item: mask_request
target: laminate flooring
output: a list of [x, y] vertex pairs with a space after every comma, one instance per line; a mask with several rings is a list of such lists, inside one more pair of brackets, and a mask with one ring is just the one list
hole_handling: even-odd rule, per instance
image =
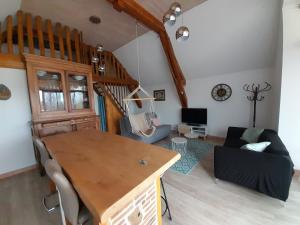
[[[284, 206], [280, 201], [248, 189], [223, 181], [218, 181], [216, 184], [213, 175], [213, 155], [209, 154], [205, 159], [201, 160], [200, 164], [193, 169], [190, 174], [185, 175], [171, 171], [166, 172], [163, 178], [173, 219], [170, 222], [166, 215], [163, 219], [163, 225], [300, 225], [300, 184], [299, 177], [294, 177], [290, 191], [290, 197]], [[40, 177], [37, 171], [32, 171], [27, 173], [22, 174], [9, 178], [0, 181], [0, 225], [60, 225], [61, 221], [59, 211], [49, 214], [43, 209], [41, 201], [42, 197], [48, 193], [48, 177]]]

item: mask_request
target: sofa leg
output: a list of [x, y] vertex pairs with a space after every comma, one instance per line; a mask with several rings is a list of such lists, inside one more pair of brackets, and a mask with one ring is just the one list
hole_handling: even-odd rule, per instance
[[286, 202], [285, 201], [281, 201], [280, 199], [280, 204], [284, 209], [286, 206]]

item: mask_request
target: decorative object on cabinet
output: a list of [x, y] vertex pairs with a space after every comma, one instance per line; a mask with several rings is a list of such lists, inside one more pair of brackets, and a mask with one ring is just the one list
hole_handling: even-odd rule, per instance
[[[94, 107], [94, 100], [92, 78], [92, 70], [91, 66], [63, 60], [29, 54], [23, 54], [26, 62], [27, 76], [31, 106], [32, 116], [32, 134], [38, 137], [43, 137], [57, 134], [86, 129], [99, 129], [99, 119], [96, 115]], [[37, 158], [38, 164], [41, 160]]]
[[3, 84], [0, 84], [0, 100], [7, 100], [11, 97], [11, 93], [10, 89]]
[[243, 87], [243, 90], [251, 93], [251, 96], [247, 96], [247, 99], [252, 102], [254, 102], [253, 111], [253, 127], [256, 127], [256, 111], [257, 101], [264, 101], [262, 100], [266, 97], [264, 96], [258, 96], [263, 92], [267, 92], [271, 90], [272, 88], [271, 84], [270, 84], [267, 82], [265, 82], [265, 87], [262, 88], [260, 84], [256, 85], [253, 83], [251, 87], [250, 86], [249, 84], [245, 84]]
[[165, 90], [154, 90], [153, 93], [153, 95], [155, 99], [155, 101], [165, 101]]
[[212, 90], [211, 94], [213, 99], [217, 101], [224, 101], [230, 98], [232, 94], [232, 90], [230, 86], [226, 84], [219, 84], [215, 86]]

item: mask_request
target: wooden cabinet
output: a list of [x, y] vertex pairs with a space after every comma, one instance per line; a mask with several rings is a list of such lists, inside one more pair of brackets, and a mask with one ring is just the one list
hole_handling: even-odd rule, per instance
[[[94, 106], [94, 100], [92, 78], [92, 69], [90, 65], [81, 64], [63, 60], [29, 54], [24, 55], [26, 63], [28, 86], [30, 98], [32, 114], [32, 126], [33, 134], [37, 136], [42, 137], [63, 133], [81, 130], [92, 129], [99, 129], [99, 120], [95, 113]], [[40, 161], [37, 156], [38, 163]]]
[[91, 116], [95, 115], [94, 106], [92, 80], [92, 73], [91, 66], [88, 65], [75, 63], [63, 60], [27, 54], [25, 56], [28, 82], [31, 104], [33, 120], [34, 122], [38, 122], [57, 119], [78, 117], [79, 116]]

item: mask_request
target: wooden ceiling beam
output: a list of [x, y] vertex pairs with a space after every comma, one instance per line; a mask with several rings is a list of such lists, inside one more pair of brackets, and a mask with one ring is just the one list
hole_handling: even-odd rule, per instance
[[154, 31], [159, 34], [161, 42], [167, 58], [170, 68], [171, 72], [178, 94], [182, 107], [187, 107], [188, 103], [187, 98], [184, 87], [186, 83], [186, 81], [179, 64], [176, 58], [171, 42], [163, 23], [154, 16], [143, 7], [134, 0], [106, 0], [113, 4], [114, 7], [117, 11], [124, 12], [131, 16], [150, 29]]

